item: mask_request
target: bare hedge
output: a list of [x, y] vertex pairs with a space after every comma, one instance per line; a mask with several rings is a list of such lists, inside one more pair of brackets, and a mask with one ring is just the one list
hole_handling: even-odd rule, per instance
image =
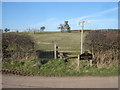
[[29, 35], [25, 34], [13, 33], [3, 33], [2, 42], [2, 46], [3, 56], [3, 60], [8, 59], [12, 59], [10, 58], [15, 59], [20, 59], [18, 60], [24, 59], [31, 58], [29, 57], [33, 56], [34, 50], [34, 43], [32, 39]]
[[94, 55], [94, 59], [97, 63], [97, 66], [100, 67], [109, 66], [118, 65], [118, 61], [120, 58], [120, 57], [118, 57], [119, 52], [120, 54], [119, 42], [120, 44], [120, 34], [119, 30], [99, 30], [97, 31], [98, 30], [94, 31], [89, 32], [89, 33], [86, 38], [85, 41], [86, 41], [85, 43], [86, 47], [90, 47], [89, 48]]

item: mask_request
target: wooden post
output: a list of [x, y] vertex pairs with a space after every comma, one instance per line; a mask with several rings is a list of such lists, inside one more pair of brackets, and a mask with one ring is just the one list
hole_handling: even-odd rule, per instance
[[62, 52], [60, 53], [59, 54], [60, 59], [64, 58], [63, 57], [63, 53]]
[[90, 66], [92, 66], [92, 60], [90, 60]]
[[55, 43], [54, 46], [54, 59], [57, 59], [58, 57], [58, 45], [57, 47]]
[[78, 55], [78, 60], [77, 58], [78, 62], [77, 60], [78, 65], [77, 67], [79, 72], [80, 60], [79, 62], [80, 58], [80, 55]]

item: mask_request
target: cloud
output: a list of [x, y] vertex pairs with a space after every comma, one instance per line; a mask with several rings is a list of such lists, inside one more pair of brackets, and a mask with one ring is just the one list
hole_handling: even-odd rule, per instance
[[[71, 27], [71, 29], [77, 29], [81, 28], [77, 26], [79, 21], [86, 20], [90, 19], [90, 18], [99, 16], [110, 13], [117, 10], [119, 8], [117, 7], [109, 9], [108, 10], [104, 10], [104, 11], [93, 14], [80, 17], [72, 18], [67, 20], [68, 22], [69, 20], [69, 24]], [[56, 28], [60, 25], [59, 24], [65, 23], [63, 22], [66, 21], [66, 20], [61, 20], [58, 18], [53, 17], [51, 18], [50, 18], [46, 20], [41, 22], [34, 25], [31, 25], [31, 29], [33, 27], [34, 28], [38, 28], [38, 30], [41, 26], [45, 26], [46, 27], [46, 31], [50, 31], [53, 30], [51, 31], [55, 30], [59, 30]], [[102, 21], [104, 21], [103, 19]]]
[[[69, 19], [68, 20], [70, 24], [72, 27], [72, 28], [77, 29], [81, 27], [78, 26], [78, 22], [85, 20], [89, 20], [91, 18], [95, 17], [100, 16], [111, 13], [112, 12], [118, 10], [118, 7], [113, 7], [115, 8], [111, 8], [107, 10], [104, 10], [104, 11], [93, 14], [85, 16], [75, 18]], [[97, 20], [92, 20], [95, 21]], [[102, 22], [104, 21], [103, 19]]]
[[98, 13], [92, 16], [94, 17], [95, 16], [99, 16], [110, 13], [114, 11], [118, 10], [118, 7], [114, 7], [116, 8], [112, 8]]
[[78, 21], [84, 19], [91, 17], [90, 15], [88, 16], [79, 17], [75, 18], [69, 19], [67, 20], [71, 22]]
[[79, 22], [81, 20], [93, 17], [99, 16], [110, 13], [116, 10], [118, 10], [118, 7], [114, 7], [116, 8], [112, 8], [101, 12], [98, 12], [98, 13], [85, 16], [75, 18], [69, 19], [67, 20], [72, 23]]
[[116, 18], [109, 18], [111, 19], [107, 18], [105, 19], [99, 19], [93, 22], [86, 24], [85, 28], [89, 28], [96, 29], [107, 28], [105, 29], [110, 28], [117, 28], [118, 27], [118, 23], [117, 25], [118, 19]]

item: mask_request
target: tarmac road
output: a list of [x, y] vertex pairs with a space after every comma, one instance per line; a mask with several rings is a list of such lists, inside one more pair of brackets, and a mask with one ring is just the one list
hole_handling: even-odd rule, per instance
[[34, 76], [25, 76], [9, 75], [3, 75], [2, 78], [2, 88], [118, 88], [118, 78], [117, 76], [111, 77], [95, 77], [91, 76], [85, 77], [87, 76], [83, 77], [50, 77]]

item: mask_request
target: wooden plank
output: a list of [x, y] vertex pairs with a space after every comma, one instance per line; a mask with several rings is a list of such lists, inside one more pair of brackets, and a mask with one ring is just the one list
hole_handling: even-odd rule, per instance
[[78, 55], [66, 55], [69, 57], [78, 57]]
[[65, 52], [76, 53], [80, 53], [80, 51], [58, 51], [60, 52], [64, 52], [65, 54]]

